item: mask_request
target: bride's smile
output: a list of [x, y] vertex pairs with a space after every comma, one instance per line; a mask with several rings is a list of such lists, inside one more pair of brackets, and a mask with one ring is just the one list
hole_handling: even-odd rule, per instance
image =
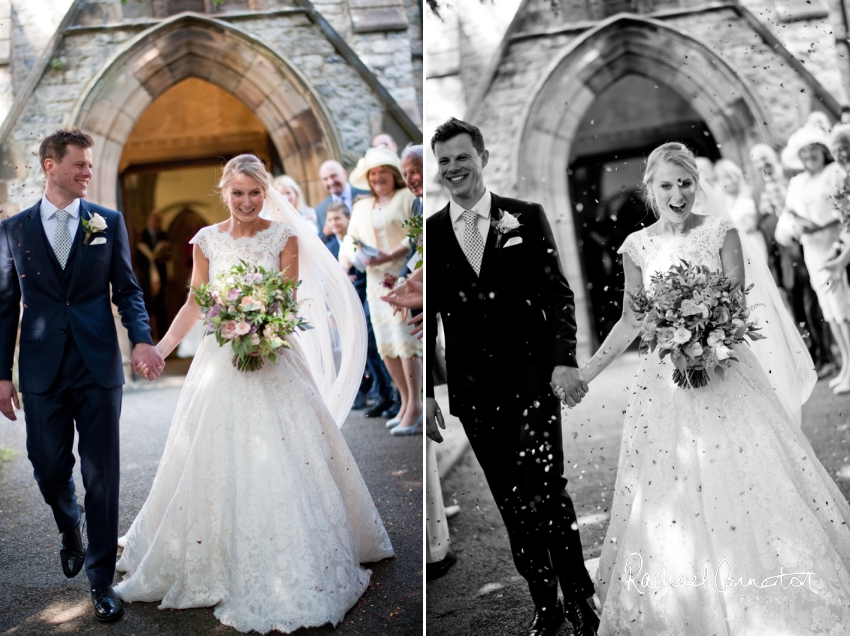
[[258, 220], [264, 204], [265, 192], [261, 184], [251, 176], [241, 173], [234, 176], [228, 195], [228, 202], [233, 219], [239, 223], [250, 224]]
[[685, 168], [677, 164], [669, 162], [663, 162], [658, 168], [650, 184], [650, 193], [654, 209], [659, 218], [663, 229], [682, 232], [688, 227], [696, 196], [697, 181], [694, 175], [690, 174]]

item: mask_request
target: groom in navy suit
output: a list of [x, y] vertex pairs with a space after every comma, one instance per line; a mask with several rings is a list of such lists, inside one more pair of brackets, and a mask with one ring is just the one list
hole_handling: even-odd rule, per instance
[[[28, 455], [44, 500], [51, 508], [62, 538], [60, 557], [65, 577], [75, 577], [85, 563], [96, 618], [104, 623], [120, 619], [124, 609], [112, 590], [117, 550], [119, 473], [119, 420], [124, 379], [121, 356], [110, 300], [117, 306], [133, 346], [131, 363], [136, 371], [144, 369], [148, 380], [160, 375], [165, 362], [153, 345], [141, 290], [133, 274], [126, 228], [121, 213], [83, 201], [92, 175], [92, 137], [76, 129], [56, 131], [42, 141], [38, 155], [46, 180], [45, 194], [38, 204], [0, 223], [0, 411], [10, 420], [17, 419], [13, 407], [21, 407], [11, 378], [21, 304], [19, 376], [25, 411]], [[75, 423], [79, 436], [78, 450], [85, 492], [85, 507], [78, 505], [72, 473], [74, 464], [73, 445]], [[83, 532], [87, 526], [88, 548], [83, 547]]]

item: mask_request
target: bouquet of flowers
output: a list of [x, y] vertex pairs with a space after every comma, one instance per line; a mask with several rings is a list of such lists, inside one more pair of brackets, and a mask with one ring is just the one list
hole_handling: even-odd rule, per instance
[[651, 292], [642, 290], [636, 294], [630, 294], [630, 306], [641, 321], [641, 351], [653, 351], [658, 347], [661, 360], [669, 354], [676, 368], [673, 374], [673, 381], [681, 388], [704, 387], [708, 382], [707, 369], [713, 368], [721, 379], [725, 368], [738, 361], [732, 354], [731, 346], [743, 342], [746, 335], [751, 341], [764, 339], [749, 317], [751, 309], [745, 306], [745, 296], [753, 285], [744, 290], [720, 272], [713, 272], [703, 265], [692, 265], [682, 259], [681, 264], [672, 266], [667, 272], [653, 274]]
[[191, 288], [202, 311], [207, 331], [215, 334], [219, 345], [224, 346], [229, 343], [234, 353], [232, 361], [234, 366], [241, 371], [253, 371], [262, 367], [266, 358], [276, 363], [275, 350], [289, 345], [285, 338], [297, 329], [304, 331], [313, 327], [297, 315], [299, 305], [294, 296], [298, 285], [285, 277], [285, 272], [271, 272], [261, 267], [249, 265], [241, 260], [227, 271], [219, 273], [214, 281]]
[[836, 192], [828, 197], [832, 202], [834, 208], [838, 214], [840, 223], [843, 230], [850, 231], [850, 179], [845, 179], [842, 184]]
[[423, 223], [423, 215], [418, 215], [407, 219], [402, 226], [408, 230], [407, 236], [415, 247], [419, 258], [415, 266], [415, 270], [422, 267], [424, 260]]

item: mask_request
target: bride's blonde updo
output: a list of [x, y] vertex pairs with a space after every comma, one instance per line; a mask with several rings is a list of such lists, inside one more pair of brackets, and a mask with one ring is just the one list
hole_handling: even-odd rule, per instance
[[672, 163], [685, 169], [699, 188], [699, 172], [693, 152], [683, 144], [678, 142], [668, 142], [654, 149], [648, 157], [641, 188], [648, 206], [655, 216], [659, 217], [652, 189], [652, 182], [659, 167], [665, 163]]
[[225, 166], [220, 180], [218, 185], [222, 199], [227, 207], [228, 203], [226, 192], [230, 189], [234, 176], [241, 173], [254, 179], [259, 183], [265, 194], [271, 186], [271, 177], [262, 161], [256, 156], [252, 154], [241, 154], [231, 159]]

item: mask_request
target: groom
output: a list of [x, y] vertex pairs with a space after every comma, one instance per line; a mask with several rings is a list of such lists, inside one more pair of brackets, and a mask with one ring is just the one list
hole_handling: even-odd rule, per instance
[[[444, 325], [450, 410], [460, 419], [494, 496], [507, 530], [515, 566], [527, 581], [536, 610], [527, 634], [533, 636], [555, 634], [564, 621], [565, 609], [557, 599], [557, 582], [561, 584], [567, 615], [577, 636], [595, 634], [599, 621], [587, 599], [595, 593], [584, 563], [573, 503], [566, 491], [559, 401], [552, 392], [561, 393], [569, 406], [579, 402], [587, 391], [575, 358], [576, 332], [573, 295], [563, 274], [551, 229], [541, 205], [497, 196], [485, 188], [482, 173], [490, 158], [478, 127], [453, 118], [438, 127], [431, 141], [442, 182], [451, 195], [451, 203], [427, 220], [427, 314], [428, 362], [432, 366], [437, 335], [436, 316], [439, 312]], [[430, 381], [427, 390], [427, 424], [429, 438], [442, 441], [437, 425], [444, 426]], [[431, 367], [425, 377], [434, 377]]]
[[[60, 558], [65, 576], [73, 579], [85, 565], [97, 621], [117, 621], [123, 614], [123, 606], [112, 590], [117, 550], [119, 478], [119, 419], [124, 379], [121, 356], [110, 300], [117, 306], [133, 346], [131, 363], [137, 371], [144, 368], [150, 381], [160, 374], [165, 364], [152, 342], [142, 294], [133, 273], [127, 233], [121, 213], [83, 201], [92, 175], [92, 137], [77, 129], [56, 131], [41, 142], [38, 155], [46, 180], [44, 197], [32, 207], [0, 223], [0, 410], [9, 420], [16, 420], [14, 408], [21, 408], [11, 375], [22, 299], [19, 366], [21, 391], [26, 414], [27, 450], [41, 494], [51, 508], [61, 536]], [[74, 464], [73, 447], [75, 423], [79, 436], [78, 450], [85, 492], [85, 507], [78, 504], [72, 472]], [[88, 548], [83, 545], [83, 531], [87, 528]]]

